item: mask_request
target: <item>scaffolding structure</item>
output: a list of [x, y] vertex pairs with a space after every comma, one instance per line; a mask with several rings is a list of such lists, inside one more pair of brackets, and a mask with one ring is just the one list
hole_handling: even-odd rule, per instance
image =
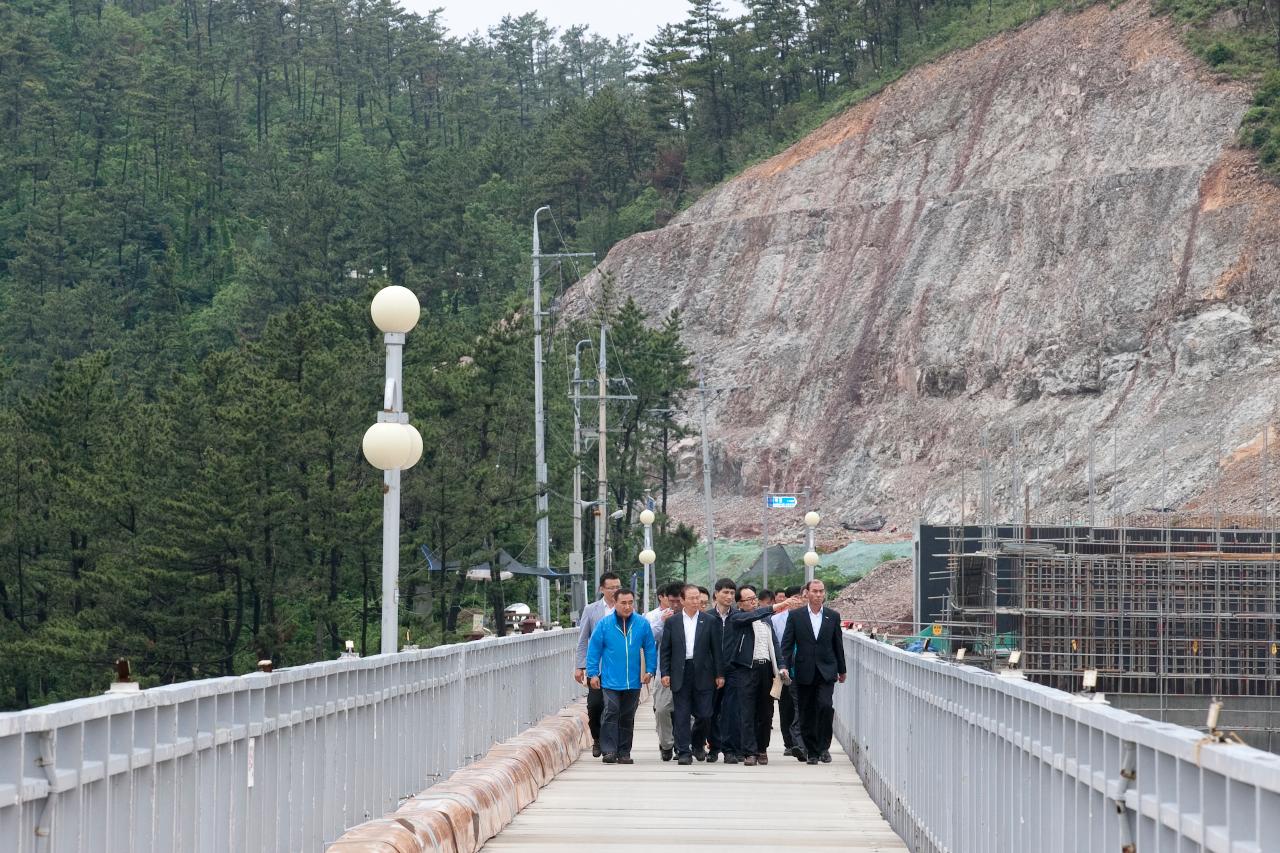
[[938, 626], [947, 639], [944, 653], [966, 648], [966, 662], [997, 667], [1011, 647], [1021, 649], [1021, 670], [1032, 680], [1066, 690], [1079, 690], [1085, 670], [1097, 670], [1099, 691], [1135, 694], [1276, 697], [1280, 692], [1277, 668], [1280, 645], [1280, 572], [1276, 525], [1257, 516], [1195, 517], [1161, 513], [1162, 526], [1140, 526], [1149, 518], [1125, 517], [1112, 527], [1036, 527], [1025, 523], [1011, 526], [951, 527], [947, 552], [945, 618]]

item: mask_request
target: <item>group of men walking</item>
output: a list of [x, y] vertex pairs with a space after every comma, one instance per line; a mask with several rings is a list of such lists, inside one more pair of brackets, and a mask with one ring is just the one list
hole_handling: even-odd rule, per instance
[[582, 610], [574, 678], [588, 687], [588, 714], [594, 754], [606, 763], [631, 764], [635, 714], [643, 685], [651, 685], [661, 757], [687, 766], [695, 760], [752, 766], [768, 763], [774, 704], [777, 700], [786, 753], [810, 764], [831, 761], [834, 684], [846, 680], [846, 667], [838, 613], [824, 606], [827, 590], [820, 579], [778, 595], [724, 578], [715, 583], [714, 604], [708, 591], [693, 584], [672, 583], [658, 590], [658, 607], [643, 615], [635, 613], [635, 594], [612, 572], [601, 576], [600, 598]]

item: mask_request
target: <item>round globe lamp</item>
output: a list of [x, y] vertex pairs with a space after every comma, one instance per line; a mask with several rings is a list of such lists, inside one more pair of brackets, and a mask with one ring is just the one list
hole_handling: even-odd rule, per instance
[[372, 318], [376, 326], [385, 333], [406, 333], [414, 327], [420, 318], [420, 306], [416, 295], [406, 287], [395, 285], [382, 288], [373, 298], [370, 309]]
[[378, 422], [369, 427], [362, 440], [362, 449], [365, 457], [374, 467], [384, 471], [399, 468], [409, 459], [413, 448], [413, 439], [411, 433], [403, 424], [384, 422]]

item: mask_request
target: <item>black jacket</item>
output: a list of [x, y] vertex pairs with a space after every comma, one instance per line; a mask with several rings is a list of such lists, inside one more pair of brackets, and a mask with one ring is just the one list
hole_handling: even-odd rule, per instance
[[[775, 612], [771, 606], [765, 606], [749, 611], [736, 609], [730, 613], [724, 624], [724, 648], [726, 663], [750, 668], [753, 661], [753, 651], [755, 642], [754, 623], [762, 619], [772, 617]], [[773, 635], [771, 626], [769, 626], [771, 642]]]
[[847, 673], [839, 614], [830, 608], [823, 607], [819, 635], [815, 639], [810, 619], [810, 611], [807, 606], [790, 612], [786, 624], [781, 645], [782, 665], [792, 669], [794, 680], [799, 684], [810, 684], [837, 681], [837, 675]]
[[[709, 690], [715, 688], [714, 679], [724, 676], [724, 664], [722, 654], [722, 633], [720, 619], [701, 610], [698, 614], [694, 642], [694, 690]], [[683, 611], [679, 611], [666, 620], [661, 638], [659, 652], [662, 674], [671, 678], [670, 688], [674, 693], [684, 688], [685, 632]]]

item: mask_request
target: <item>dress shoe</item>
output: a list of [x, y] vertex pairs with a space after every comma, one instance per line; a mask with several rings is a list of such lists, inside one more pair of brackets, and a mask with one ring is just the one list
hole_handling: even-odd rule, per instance
[[666, 762], [672, 760], [673, 754], [673, 749], [660, 748], [660, 752], [662, 761]]
[[761, 753], [756, 755], [756, 761], [758, 765], [767, 765], [769, 761], [767, 754]]
[[629, 765], [634, 764], [633, 759], [629, 756], [618, 756], [617, 761], [618, 764]]
[[746, 755], [742, 761], [743, 766], [756, 766], [757, 762], [757, 759], [755, 755]]
[[677, 764], [682, 765], [690, 765], [693, 763], [693, 759], [691, 755], [687, 754], [682, 754], [677, 759]]
[[713, 751], [709, 751], [706, 755], [706, 763], [715, 763], [717, 760], [718, 753]]
[[618, 757], [614, 754], [605, 754], [602, 759], [603, 763], [608, 764], [614, 764], [618, 762]]
[[793, 749], [792, 755], [800, 761], [806, 761], [808, 756], [804, 750], [799, 748]]
[[738, 764], [741, 760], [735, 755], [726, 753], [724, 757], [724, 764]]
[[820, 761], [823, 763], [831, 763], [832, 759], [830, 753], [827, 751], [823, 751], [820, 756]]
[[703, 750], [700, 749], [693, 752], [692, 755], [693, 758], [700, 762], [704, 762], [707, 758], [707, 753]]
[[807, 764], [812, 765], [816, 765], [819, 763], [819, 759], [816, 757], [811, 757], [807, 759]]
[[600, 746], [598, 742], [594, 742], [592, 746], [592, 756], [597, 758], [601, 757], [601, 750]]

